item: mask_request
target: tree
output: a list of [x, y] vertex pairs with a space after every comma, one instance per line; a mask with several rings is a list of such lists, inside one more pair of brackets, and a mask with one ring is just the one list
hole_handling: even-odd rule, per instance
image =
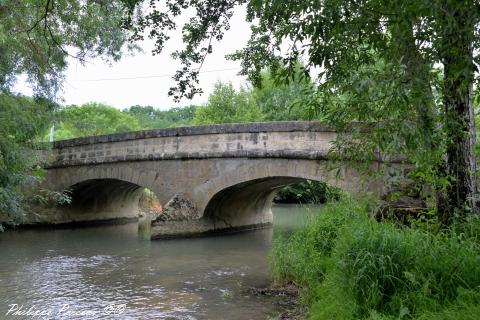
[[166, 128], [173, 127], [186, 126], [191, 125], [197, 106], [177, 107], [166, 110], [158, 110], [151, 106], [142, 106], [136, 105], [128, 108], [122, 111], [133, 116], [137, 119], [142, 129]]
[[[45, 135], [45, 130], [51, 123], [51, 114], [62, 86], [63, 72], [67, 68], [68, 58], [75, 58], [84, 63], [87, 58], [99, 56], [116, 60], [122, 55], [122, 50], [129, 36], [128, 32], [120, 27], [125, 7], [122, 1], [93, 0], [88, 2], [77, 0], [5, 0], [0, 2], [0, 186], [0, 216], [7, 216], [10, 223], [18, 223], [21, 219], [25, 204], [25, 186], [40, 177], [36, 148], [38, 142]], [[31, 99], [13, 94], [11, 90], [20, 74], [25, 76], [34, 89], [35, 98]], [[132, 45], [127, 46], [133, 49]]]
[[125, 132], [139, 130], [141, 129], [137, 119], [133, 116], [107, 105], [99, 103], [89, 103], [79, 106], [70, 106], [63, 109], [57, 113], [57, 129], [55, 132], [55, 138], [56, 140], [90, 136]]
[[19, 222], [24, 214], [24, 208], [22, 204], [24, 198], [24, 194], [19, 188], [36, 180], [37, 178], [35, 167], [39, 160], [39, 153], [35, 150], [39, 147], [38, 138], [44, 133], [48, 123], [47, 120], [52, 107], [46, 100], [39, 99], [35, 100], [31, 98], [18, 95], [11, 95], [0, 93], [0, 100], [0, 151], [0, 222], [7, 220], [15, 222]]
[[[443, 177], [443, 183], [435, 185], [442, 195], [438, 197], [437, 206], [444, 223], [448, 223], [453, 213], [476, 212], [476, 161], [473, 149], [475, 139], [471, 95], [472, 87], [479, 77], [475, 74], [479, 48], [478, 36], [480, 4], [473, 0], [410, 0], [402, 1], [380, 0], [331, 0], [303, 1], [263, 0], [223, 0], [211, 1], [191, 0], [183, 1], [167, 0], [162, 10], [156, 6], [156, 1], [151, 2], [151, 10], [145, 17], [133, 14], [136, 2], [131, 3], [125, 24], [138, 38], [146, 29], [156, 41], [155, 53], [163, 49], [170, 30], [176, 27], [175, 18], [187, 10], [196, 14], [183, 27], [184, 48], [174, 53], [184, 66], [173, 76], [179, 83], [170, 91], [175, 98], [190, 97], [197, 93], [198, 71], [208, 53], [213, 52], [212, 40], [221, 40], [236, 6], [247, 5], [247, 19], [252, 25], [252, 36], [246, 48], [235, 53], [232, 58], [242, 60], [243, 71], [256, 85], [259, 81], [261, 69], [268, 67], [275, 72], [282, 65], [287, 65], [286, 80], [294, 73], [294, 66], [299, 57], [306, 57], [305, 73], [316, 73], [319, 80], [319, 87], [311, 92], [314, 98], [308, 105], [336, 105], [331, 110], [336, 117], [334, 123], [345, 124], [344, 119], [365, 120], [372, 139], [367, 145], [371, 154], [393, 150], [395, 145], [402, 146], [399, 150], [410, 156], [420, 151], [413, 161], [426, 161], [425, 170]], [[340, 143], [347, 136], [345, 126], [338, 125]], [[429, 151], [442, 155], [432, 162], [424, 157]], [[408, 127], [415, 134], [415, 143], [409, 141]], [[385, 90], [377, 93], [374, 86], [378, 84]], [[365, 101], [356, 107], [351, 101]], [[396, 124], [383, 127], [392, 119]], [[386, 112], [395, 109], [394, 117]], [[338, 143], [339, 151], [345, 151]]]
[[196, 113], [198, 106], [194, 105], [183, 107], [176, 107], [163, 111], [157, 111], [158, 117], [164, 119], [164, 127], [173, 127], [186, 126], [191, 125]]
[[305, 95], [305, 91], [309, 92], [313, 85], [310, 78], [302, 77], [297, 77], [288, 83], [281, 82], [281, 79], [275, 79], [274, 75], [269, 71], [261, 71], [260, 78], [258, 85], [252, 87], [252, 95], [264, 114], [264, 121], [310, 120], [316, 118], [316, 115], [305, 107], [305, 102], [309, 97]]
[[216, 83], [213, 91], [208, 100], [206, 105], [197, 109], [193, 122], [198, 125], [201, 124], [239, 123], [244, 122], [249, 122], [262, 121], [263, 115], [260, 108], [251, 93], [242, 88], [237, 94], [231, 83], [226, 84]]
[[7, 0], [0, 3], [0, 52], [2, 52], [0, 60], [0, 88], [7, 91], [15, 81], [17, 75], [25, 74], [30, 82], [34, 87], [36, 94], [41, 94], [53, 98], [62, 85], [63, 77], [62, 73], [67, 66], [67, 58], [71, 57], [84, 62], [89, 58], [99, 56], [109, 57], [116, 60], [121, 57], [122, 49], [128, 37], [128, 33], [120, 28], [121, 19], [124, 12], [124, 6], [122, 1], [115, 1], [95, 0], [86, 2], [78, 0], [27, 0], [23, 1]]
[[153, 106], [145, 106], [135, 105], [123, 110], [123, 112], [132, 116], [136, 118], [142, 128], [142, 129], [149, 128], [153, 128], [157, 119], [157, 113]]

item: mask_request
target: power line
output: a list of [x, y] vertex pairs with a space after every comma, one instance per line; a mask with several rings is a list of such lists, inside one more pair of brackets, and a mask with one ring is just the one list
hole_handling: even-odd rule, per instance
[[[162, 74], [160, 75], [154, 75], [138, 76], [126, 77], [112, 78], [90, 79], [86, 79], [82, 80], [82, 79], [72, 80], [70, 81], [83, 82], [91, 82], [108, 81], [129, 80], [147, 79], [152, 78], [159, 78], [170, 77], [173, 75], [171, 74]], [[200, 74], [227, 71], [241, 70], [241, 68], [237, 67], [236, 68], [218, 69], [202, 71], [199, 72]]]

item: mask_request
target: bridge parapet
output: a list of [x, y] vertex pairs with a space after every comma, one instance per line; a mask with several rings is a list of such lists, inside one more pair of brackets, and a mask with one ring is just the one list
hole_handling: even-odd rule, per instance
[[233, 158], [243, 157], [250, 158], [275, 158], [323, 160], [327, 158], [330, 142], [335, 139], [335, 131], [331, 128], [317, 122], [288, 122], [273, 122], [217, 125], [159, 129], [90, 137], [60, 141], [54, 143], [51, 161], [45, 166], [49, 168], [131, 161], [173, 160], [186, 159]]

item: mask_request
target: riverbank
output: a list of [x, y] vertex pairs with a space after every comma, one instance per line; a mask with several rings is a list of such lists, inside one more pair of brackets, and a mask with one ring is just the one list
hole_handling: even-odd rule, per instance
[[302, 289], [293, 283], [287, 283], [283, 285], [278, 285], [272, 284], [271, 286], [263, 288], [250, 288], [247, 292], [253, 295], [271, 298], [275, 299], [275, 303], [282, 309], [282, 312], [278, 315], [276, 319], [283, 320], [298, 320], [305, 319], [307, 310], [305, 306], [301, 304], [300, 299], [300, 290]]
[[322, 209], [322, 214], [312, 217], [304, 227], [290, 234], [277, 234], [274, 240], [271, 258], [273, 273], [276, 283], [281, 285], [293, 281], [303, 287], [299, 300], [308, 308], [308, 319], [476, 319], [480, 313], [480, 229], [480, 219], [475, 218], [465, 223], [454, 224], [449, 231], [435, 232], [431, 226], [421, 225], [409, 228], [386, 222], [376, 222], [367, 215], [372, 211], [372, 201], [355, 201], [350, 199], [328, 205]]

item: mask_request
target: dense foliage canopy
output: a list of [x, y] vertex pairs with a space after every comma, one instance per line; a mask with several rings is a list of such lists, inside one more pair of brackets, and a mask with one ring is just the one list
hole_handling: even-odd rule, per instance
[[62, 109], [56, 113], [56, 122], [57, 128], [54, 136], [56, 140], [88, 136], [125, 132], [139, 130], [141, 129], [139, 122], [135, 117], [110, 106], [98, 103], [88, 103], [81, 106], [72, 106]]
[[[84, 62], [86, 58], [100, 56], [115, 60], [121, 58], [123, 46], [133, 49], [133, 45], [127, 44], [128, 32], [120, 28], [121, 21], [124, 14], [124, 4], [120, 1], [93, 0], [88, 2], [77, 0], [28, 0], [22, 1], [6, 0], [0, 2], [0, 118], [1, 122], [0, 147], [0, 216], [7, 215], [14, 224], [19, 221], [23, 213], [25, 185], [40, 176], [35, 168], [37, 164], [36, 142], [42, 139], [51, 124], [50, 117], [62, 87], [63, 73], [67, 66], [70, 58]], [[35, 95], [34, 99], [13, 95], [12, 90], [19, 76], [24, 76], [32, 87]]]
[[238, 94], [231, 84], [226, 84], [217, 83], [212, 94], [209, 96], [208, 103], [204, 106], [199, 108], [196, 112], [194, 123], [197, 124], [207, 124], [245, 122], [263, 121], [262, 111], [250, 93], [242, 88]]
[[24, 212], [22, 204], [24, 195], [19, 188], [19, 187], [32, 182], [36, 180], [35, 167], [38, 162], [38, 152], [36, 152], [40, 135], [45, 131], [48, 117], [52, 107], [46, 100], [35, 100], [26, 97], [6, 94], [0, 94], [0, 209], [0, 215], [5, 215], [17, 222], [23, 216]]
[[141, 128], [144, 129], [163, 128], [185, 126], [190, 125], [195, 115], [196, 109], [197, 107], [193, 105], [186, 107], [174, 107], [167, 110], [160, 110], [150, 106], [144, 106], [136, 105], [128, 108], [123, 111], [137, 118]]
[[29, 81], [33, 85], [35, 92], [53, 98], [62, 86], [63, 72], [67, 66], [69, 57], [83, 61], [88, 58], [98, 56], [109, 57], [116, 60], [121, 57], [123, 47], [126, 43], [128, 34], [120, 28], [121, 19], [124, 12], [124, 6], [121, 1], [115, 1], [95, 0], [86, 2], [78, 0], [27, 0], [23, 1], [5, 0], [0, 3], [0, 67], [0, 89], [9, 90], [16, 80], [17, 75], [26, 75]]

